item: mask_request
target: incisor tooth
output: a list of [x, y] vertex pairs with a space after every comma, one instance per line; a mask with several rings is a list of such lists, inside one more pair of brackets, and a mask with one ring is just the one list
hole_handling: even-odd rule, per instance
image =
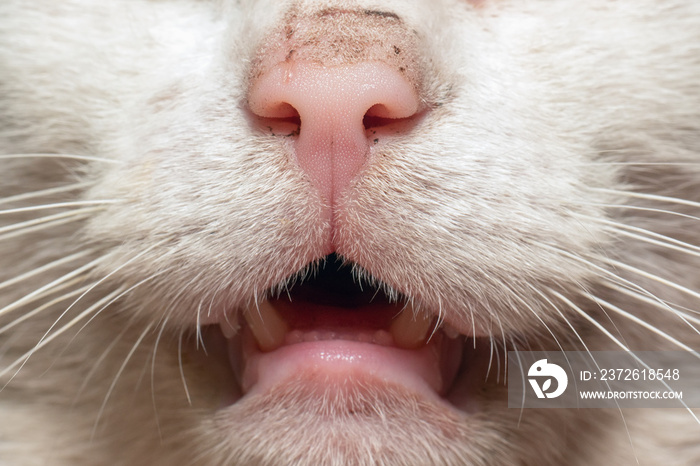
[[251, 329], [258, 343], [258, 345], [262, 351], [270, 351], [276, 349], [284, 343], [285, 336], [288, 331], [288, 327], [279, 314], [268, 301], [262, 301], [257, 306], [253, 305], [247, 308], [244, 313], [245, 318]]
[[405, 309], [394, 319], [390, 327], [390, 332], [393, 337], [395, 344], [400, 347], [413, 349], [424, 345], [427, 338], [433, 327], [433, 317], [427, 315], [423, 312], [415, 312], [411, 305], [407, 305]]

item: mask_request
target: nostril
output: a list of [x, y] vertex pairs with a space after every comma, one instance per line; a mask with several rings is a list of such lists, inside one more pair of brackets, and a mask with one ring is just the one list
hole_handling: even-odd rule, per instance
[[267, 129], [274, 135], [289, 137], [290, 136], [296, 136], [300, 133], [301, 125], [301, 118], [299, 112], [290, 103], [282, 102], [278, 104], [262, 107], [253, 112], [257, 117], [261, 127]]
[[370, 130], [380, 128], [391, 124], [396, 122], [396, 119], [374, 116], [366, 114], [363, 119], [363, 125], [366, 130]]
[[374, 129], [386, 126], [396, 121], [396, 118], [391, 116], [391, 113], [384, 104], [376, 104], [368, 109], [363, 118], [363, 125], [366, 130]]
[[298, 117], [299, 115], [298, 111], [291, 104], [287, 102], [280, 102], [276, 103], [272, 103], [263, 106], [256, 110], [260, 116], [274, 118], [279, 118]]
[[398, 112], [389, 110], [384, 104], [376, 104], [367, 111], [363, 118], [363, 125], [368, 138], [375, 143], [379, 141], [376, 137], [392, 135], [401, 135], [410, 133], [418, 122], [423, 114], [418, 108], [414, 113], [406, 112]]
[[368, 109], [363, 118], [363, 125], [366, 130], [375, 130], [384, 127], [404, 122], [413, 118], [413, 115], [405, 116], [400, 116], [390, 110], [384, 104], [376, 104]]

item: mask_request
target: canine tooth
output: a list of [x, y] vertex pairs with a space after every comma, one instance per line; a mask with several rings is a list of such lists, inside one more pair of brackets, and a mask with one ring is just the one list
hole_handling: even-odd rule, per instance
[[412, 349], [422, 346], [433, 328], [433, 318], [422, 312], [415, 312], [412, 306], [408, 305], [393, 321], [389, 329], [394, 341], [397, 346]]
[[263, 301], [256, 306], [254, 305], [249, 307], [244, 314], [247, 321], [262, 351], [271, 351], [281, 346], [288, 331], [288, 327], [279, 314], [268, 301]]

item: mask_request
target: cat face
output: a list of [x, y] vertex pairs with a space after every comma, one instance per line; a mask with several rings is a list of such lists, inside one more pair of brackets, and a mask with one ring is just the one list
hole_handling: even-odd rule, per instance
[[[674, 445], [648, 441], [644, 447], [612, 447], [645, 424], [640, 414], [551, 410], [521, 412], [505, 408], [504, 353], [520, 349], [668, 349], [668, 335], [693, 347], [693, 330], [651, 300], [696, 309], [697, 215], [700, 9], [691, 2], [383, 1], [160, 1], [90, 2], [74, 0], [57, 4], [10, 1], [0, 8], [0, 148], [4, 153], [8, 223], [0, 229], [5, 280], [50, 264], [1, 295], [7, 321], [3, 381], [25, 362], [0, 403], [21, 402], [20, 416], [30, 427], [44, 386], [37, 379], [44, 369], [56, 392], [45, 408], [50, 415], [65, 416], [74, 428], [64, 433], [49, 421], [30, 443], [49, 436], [77, 446], [64, 455], [93, 465], [121, 451], [138, 464], [590, 464], [602, 453], [624, 465], [646, 448], [658, 455]], [[625, 309], [659, 330], [654, 333], [614, 309]]]

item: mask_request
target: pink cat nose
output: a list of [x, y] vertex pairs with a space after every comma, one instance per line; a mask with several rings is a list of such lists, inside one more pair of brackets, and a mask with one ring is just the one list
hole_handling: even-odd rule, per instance
[[366, 61], [326, 67], [305, 61], [285, 61], [267, 69], [253, 80], [248, 97], [248, 105], [255, 114], [269, 119], [273, 132], [287, 124], [287, 135], [296, 133], [289, 131], [289, 122], [299, 123], [298, 136], [293, 144], [297, 163], [317, 186], [329, 207], [334, 206], [343, 192], [362, 170], [370, 156], [372, 146], [378, 141], [380, 136], [401, 131], [393, 122], [415, 116], [419, 110], [419, 99], [415, 88], [400, 71], [381, 61]]

